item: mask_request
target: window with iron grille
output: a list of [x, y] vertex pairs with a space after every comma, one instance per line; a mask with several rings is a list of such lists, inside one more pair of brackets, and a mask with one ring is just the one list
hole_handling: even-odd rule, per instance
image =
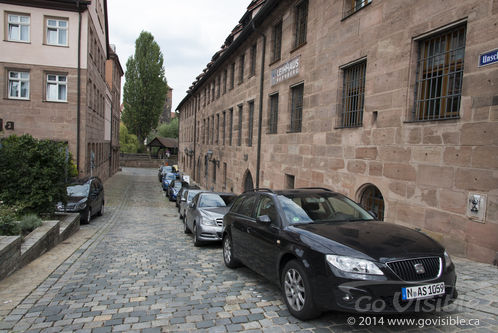
[[278, 109], [279, 95], [280, 94], [276, 93], [270, 96], [270, 111], [268, 121], [268, 133], [273, 134], [277, 133], [278, 115]]
[[343, 69], [343, 85], [342, 108], [339, 127], [358, 127], [362, 125], [362, 120], [364, 105], [365, 79], [366, 75], [366, 61], [363, 61]]
[[466, 26], [460, 26], [452, 29], [419, 41], [419, 45], [417, 67], [417, 75], [415, 93], [415, 104], [412, 119], [414, 121], [420, 121], [454, 119], [459, 117], [459, 112], [461, 96], [464, 65]]
[[254, 101], [251, 101], [247, 104], [249, 104], [249, 109], [248, 134], [248, 138], [247, 143], [250, 148], [252, 146], [253, 138], [253, 133], [254, 113]]
[[344, 18], [351, 15], [371, 3], [372, 0], [344, 0], [344, 4], [343, 17]]
[[231, 64], [230, 79], [230, 89], [233, 89], [234, 87], [235, 70], [235, 63], [233, 63]]
[[271, 54], [272, 58], [272, 62], [274, 62], [280, 59], [281, 58], [281, 54], [282, 32], [282, 21], [280, 21], [275, 25], [273, 26], [272, 33], [272, 52]]
[[241, 146], [242, 138], [242, 129], [243, 105], [239, 105], [238, 108], [239, 117], [238, 118], [238, 138], [237, 145], [240, 146]]
[[214, 116], [215, 115], [211, 116], [211, 139], [210, 143], [213, 144], [214, 144], [215, 131], [215, 127]]
[[215, 99], [215, 91], [216, 85], [215, 83], [216, 79], [214, 79], [211, 83], [211, 101], [214, 101]]
[[229, 130], [229, 145], [232, 146], [233, 130], [233, 108], [230, 108], [229, 113], [230, 113]]
[[219, 98], [221, 93], [221, 76], [218, 76], [217, 79], [217, 86], [216, 91], [217, 89], [216, 96], [218, 98]]
[[291, 88], [291, 115], [290, 132], [301, 132], [302, 126], [302, 120], [303, 100], [304, 84], [300, 84]]
[[213, 184], [216, 184], [216, 161], [213, 160], [212, 162], [213, 168], [212, 180]]
[[206, 124], [206, 119], [203, 119], [203, 126], [202, 135], [203, 133], [202, 138], [202, 143], [205, 144], [206, 142], [206, 133], [207, 129]]
[[256, 63], [257, 45], [255, 44], [251, 47], [250, 58], [251, 56], [250, 72], [250, 76], [252, 76], [256, 75]]
[[224, 189], [226, 189], [227, 181], [227, 164], [225, 161], [223, 164], [224, 168], [223, 169], [223, 185]]
[[296, 7], [296, 16], [295, 20], [296, 24], [295, 29], [295, 38], [294, 49], [306, 43], [307, 27], [308, 5], [308, 0], [302, 0]]
[[245, 54], [241, 54], [239, 58], [239, 80], [238, 82], [239, 84], [243, 82], [244, 76], [245, 58]]

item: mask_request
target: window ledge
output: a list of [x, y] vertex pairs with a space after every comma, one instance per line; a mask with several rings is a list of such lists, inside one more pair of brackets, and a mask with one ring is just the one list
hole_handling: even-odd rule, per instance
[[290, 51], [290, 55], [291, 54], [307, 45], [307, 41], [305, 41], [305, 42], [297, 46]]
[[31, 41], [14, 40], [5, 39], [4, 38], [4, 42], [16, 43], [27, 44], [31, 44]]
[[354, 129], [363, 127], [362, 123], [357, 125], [351, 126], [337, 126], [333, 128], [335, 129]]
[[5, 97], [4, 100], [19, 101], [30, 101], [30, 98], [21, 98], [9, 97]]
[[269, 66], [271, 66], [279, 62], [280, 62], [281, 58], [279, 57], [280, 58], [271, 61], [268, 65]]
[[341, 20], [341, 22], [352, 16], [356, 13], [370, 5], [372, 2], [372, 0], [361, 7], [355, 10], [353, 10], [345, 14]]
[[59, 103], [63, 104], [66, 103], [67, 105], [68, 101], [50, 100], [43, 100], [43, 102], [50, 103]]
[[461, 119], [459, 115], [458, 117], [447, 118], [435, 119], [417, 120], [409, 120], [402, 122], [407, 124], [422, 123], [434, 122], [447, 121], [454, 121], [459, 120]]

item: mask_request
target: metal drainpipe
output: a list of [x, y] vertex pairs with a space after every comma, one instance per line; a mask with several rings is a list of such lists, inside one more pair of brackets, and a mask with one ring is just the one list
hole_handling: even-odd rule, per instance
[[256, 188], [259, 188], [260, 169], [261, 159], [261, 143], [262, 131], [263, 99], [264, 77], [265, 62], [266, 42], [266, 35], [261, 32], [256, 30], [255, 27], [254, 22], [252, 22], [253, 29], [259, 33], [263, 37], [262, 56], [261, 66], [260, 81], [260, 86], [259, 107], [259, 111], [258, 134], [257, 154], [256, 177]]
[[[196, 153], [197, 133], [197, 120], [196, 122], [197, 116], [197, 103], [199, 102], [194, 102], [194, 134], [193, 153], [193, 164], [194, 162], [193, 169], [193, 173], [192, 178], [196, 181], [200, 181], [196, 179]], [[195, 100], [198, 97], [194, 97]]]
[[80, 0], [77, 0], [77, 6], [79, 15], [78, 28], [78, 44], [77, 67], [77, 145], [76, 149], [77, 161], [77, 166], [78, 174], [80, 171], [80, 127], [81, 127], [80, 123], [81, 119], [80, 114], [81, 110], [80, 106], [81, 98], [81, 55], [80, 56], [81, 50], [81, 15]]

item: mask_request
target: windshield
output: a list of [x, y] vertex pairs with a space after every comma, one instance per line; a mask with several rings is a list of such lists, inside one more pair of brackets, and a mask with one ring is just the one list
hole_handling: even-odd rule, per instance
[[166, 179], [169, 180], [175, 180], [176, 178], [175, 174], [171, 173], [167, 173], [169, 174], [166, 174]]
[[190, 202], [196, 194], [200, 192], [201, 191], [188, 191], [188, 194], [187, 201]]
[[89, 191], [89, 184], [85, 184], [81, 185], [72, 185], [67, 187], [67, 192], [68, 196], [73, 197], [83, 197], [88, 195]]
[[200, 201], [199, 199], [198, 207], [225, 207], [226, 205], [224, 200], [217, 194], [206, 194], [201, 196]]
[[171, 166], [163, 166], [162, 171], [163, 175], [164, 174], [173, 172], [173, 170]]
[[346, 197], [335, 193], [326, 194], [304, 193], [299, 194], [279, 195], [279, 199], [289, 223], [293, 224], [317, 222], [331, 222], [360, 221], [373, 220], [373, 217], [366, 211], [353, 201]]

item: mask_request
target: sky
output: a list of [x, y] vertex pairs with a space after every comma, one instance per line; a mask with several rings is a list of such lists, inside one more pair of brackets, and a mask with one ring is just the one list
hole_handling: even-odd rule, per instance
[[[188, 89], [197, 76], [201, 73], [213, 56], [221, 47], [227, 37], [243, 15], [251, 1], [245, 0], [108, 0], [108, 11], [110, 44], [114, 44], [122, 66], [125, 71], [128, 58], [134, 54], [136, 40], [142, 31], [150, 32], [160, 47], [164, 57], [165, 75], [169, 86], [173, 88], [173, 111], [185, 96]], [[124, 84], [125, 77], [121, 79]]]

